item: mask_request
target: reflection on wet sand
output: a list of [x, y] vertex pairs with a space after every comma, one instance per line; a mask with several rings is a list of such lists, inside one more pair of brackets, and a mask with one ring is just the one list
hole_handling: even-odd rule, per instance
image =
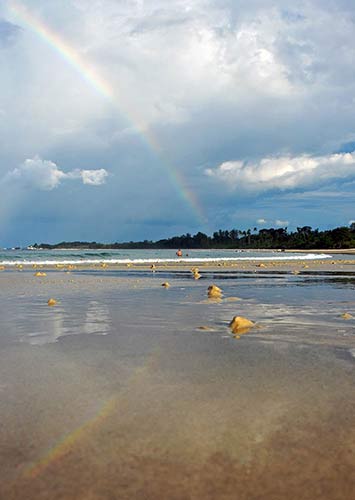
[[[295, 373], [291, 376], [278, 356], [270, 357], [275, 369], [267, 368], [267, 356], [257, 355], [252, 369], [242, 366], [226, 377], [223, 369], [212, 362], [205, 381], [190, 382], [176, 372], [170, 375], [166, 367], [168, 351], [149, 356], [146, 363], [136, 369], [124, 389], [105, 401], [97, 412], [89, 420], [72, 427], [72, 431], [41, 452], [37, 449], [30, 466], [26, 465], [26, 454], [32, 452], [23, 447], [23, 464], [19, 465], [14, 482], [4, 490], [5, 498], [19, 498], [26, 492], [27, 498], [83, 498], [250, 498], [351, 498], [350, 492], [355, 485], [352, 472], [355, 459], [355, 436], [352, 427], [355, 405], [347, 400], [354, 386], [346, 376], [341, 377], [343, 396], [336, 395], [337, 386], [323, 370], [312, 370], [310, 356], [302, 366], [294, 365]], [[47, 429], [28, 426], [29, 432], [46, 434]], [[203, 357], [197, 360], [204, 366], [212, 361]], [[320, 383], [330, 384], [319, 392]]]
[[58, 341], [62, 337], [69, 335], [87, 334], [106, 335], [112, 330], [109, 310], [106, 304], [95, 300], [89, 300], [80, 311], [80, 315], [76, 314], [72, 314], [64, 309], [63, 305], [58, 304], [55, 309], [51, 310], [47, 313], [43, 312], [41, 316], [35, 315], [23, 319], [23, 323], [20, 322], [19, 329], [23, 331], [22, 341], [28, 342], [33, 345], [41, 345]]
[[[206, 284], [187, 278], [186, 282], [169, 277], [172, 286], [168, 293], [161, 288], [161, 277], [150, 278], [138, 288], [116, 279], [113, 288], [94, 289], [96, 277], [86, 276], [77, 292], [52, 283], [53, 295], [60, 298], [56, 307], [48, 308], [39, 287], [37, 296], [24, 296], [20, 306], [9, 304], [4, 313], [5, 334], [0, 337], [0, 476], [0, 497], [7, 500], [28, 499], [155, 499], [267, 499], [352, 500], [355, 489], [355, 436], [354, 319], [341, 319], [343, 309], [353, 311], [354, 298], [328, 283], [323, 289], [318, 283], [299, 296], [295, 287], [262, 281], [262, 289], [231, 280], [222, 286], [225, 298], [237, 295], [242, 300], [201, 303], [206, 295]], [[255, 320], [258, 326], [250, 329], [236, 342], [228, 327], [231, 318], [237, 315]], [[15, 314], [21, 306], [21, 319]]]

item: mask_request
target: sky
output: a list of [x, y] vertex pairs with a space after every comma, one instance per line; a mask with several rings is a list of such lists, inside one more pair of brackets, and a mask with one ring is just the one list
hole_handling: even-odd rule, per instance
[[28, 245], [35, 242], [155, 240], [182, 233], [237, 228], [288, 227], [289, 231], [304, 225], [325, 229], [350, 223], [355, 217], [355, 3], [349, 0], [129, 0], [0, 0], [0, 246]]

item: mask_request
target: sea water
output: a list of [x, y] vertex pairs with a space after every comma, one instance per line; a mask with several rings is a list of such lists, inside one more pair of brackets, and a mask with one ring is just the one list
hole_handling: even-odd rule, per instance
[[[183, 257], [177, 258], [175, 249], [137, 249], [109, 250], [103, 249], [93, 250], [89, 249], [43, 250], [34, 250], [22, 249], [20, 250], [0, 250], [0, 265], [31, 265], [35, 264], [54, 265], [59, 263], [66, 264], [98, 264], [102, 263], [113, 264], [165, 262], [209, 262], [253, 260], [276, 260], [280, 261], [321, 259], [332, 258], [333, 255], [305, 253], [285, 253], [275, 250], [264, 251], [252, 250], [214, 249], [205, 249], [183, 250]], [[355, 257], [350, 255], [336, 255], [337, 259], [347, 259]]]

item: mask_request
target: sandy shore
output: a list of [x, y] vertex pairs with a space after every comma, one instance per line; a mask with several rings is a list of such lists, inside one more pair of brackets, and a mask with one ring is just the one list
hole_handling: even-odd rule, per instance
[[[343, 320], [345, 311], [355, 316], [354, 263], [323, 261], [266, 263], [266, 269], [254, 261], [231, 266], [200, 266], [201, 279], [193, 280], [189, 265], [159, 265], [154, 273], [148, 265], [100, 268], [46, 269], [46, 276], [36, 278], [34, 269], [14, 269], [0, 273], [0, 299], [2, 306], [0, 345], [0, 497], [9, 500], [73, 499], [78, 500], [234, 499], [352, 500], [355, 489], [355, 436], [353, 424], [355, 416], [355, 350], [354, 319]], [[227, 325], [234, 315], [249, 317], [257, 326], [244, 335], [234, 337]], [[221, 301], [208, 301], [206, 291], [212, 282], [224, 290]], [[46, 306], [49, 296], [58, 300], [55, 307]], [[166, 280], [172, 286], [167, 290], [160, 285]]]
[[[320, 270], [328, 271], [355, 270], [355, 259], [339, 259], [335, 258], [333, 259], [267, 260], [268, 261], [252, 260], [209, 262], [200, 261], [192, 262], [177, 261], [160, 263], [154, 262], [154, 271], [172, 270], [190, 271], [194, 267], [210, 272], [225, 269], [225, 270], [244, 271], [262, 272], [266, 271], [279, 270], [284, 272], [297, 270], [310, 272]], [[139, 270], [146, 271], [151, 271], [152, 263], [113, 264], [109, 263], [99, 264], [79, 264], [65, 265], [61, 264], [53, 265], [13, 265], [3, 266], [0, 272], [15, 271], [28, 271], [33, 270], [34, 273], [48, 270], [61, 272], [84, 271], [98, 271], [113, 270], [126, 271], [130, 272]]]

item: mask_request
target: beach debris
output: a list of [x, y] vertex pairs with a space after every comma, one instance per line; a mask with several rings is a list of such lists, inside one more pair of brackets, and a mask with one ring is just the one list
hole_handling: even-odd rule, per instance
[[222, 291], [218, 286], [214, 285], [210, 285], [207, 292], [208, 298], [213, 299], [221, 299], [222, 297]]
[[103, 262], [102, 264], [101, 262], [101, 268], [106, 268], [109, 266], [107, 264]]
[[295, 270], [291, 273], [295, 275], [301, 274], [300, 273], [300, 271], [299, 270]]
[[50, 306], [53, 306], [57, 304], [57, 302], [54, 298], [50, 298], [47, 303], [49, 307]]
[[245, 333], [251, 328], [255, 326], [255, 323], [248, 319], [244, 317], [240, 316], [234, 316], [232, 320], [229, 324], [229, 326], [231, 330], [234, 334], [241, 334]]
[[347, 313], [344, 313], [340, 316], [345, 320], [349, 320], [353, 318], [353, 314], [352, 316], [351, 314], [346, 312]]
[[44, 272], [39, 272], [41, 271], [37, 272], [33, 275], [37, 277], [43, 277], [48, 275]]
[[169, 282], [163, 282], [161, 286], [165, 288], [169, 288], [171, 285], [170, 286]]
[[152, 264], [150, 267], [150, 269], [153, 271], [151, 272], [155, 272], [156, 268], [155, 264]]
[[197, 272], [198, 273], [194, 273], [193, 276], [194, 279], [197, 280], [201, 278], [201, 275]]
[[266, 268], [267, 266], [265, 264], [261, 263], [259, 265], [258, 263], [256, 267], [262, 268]]

